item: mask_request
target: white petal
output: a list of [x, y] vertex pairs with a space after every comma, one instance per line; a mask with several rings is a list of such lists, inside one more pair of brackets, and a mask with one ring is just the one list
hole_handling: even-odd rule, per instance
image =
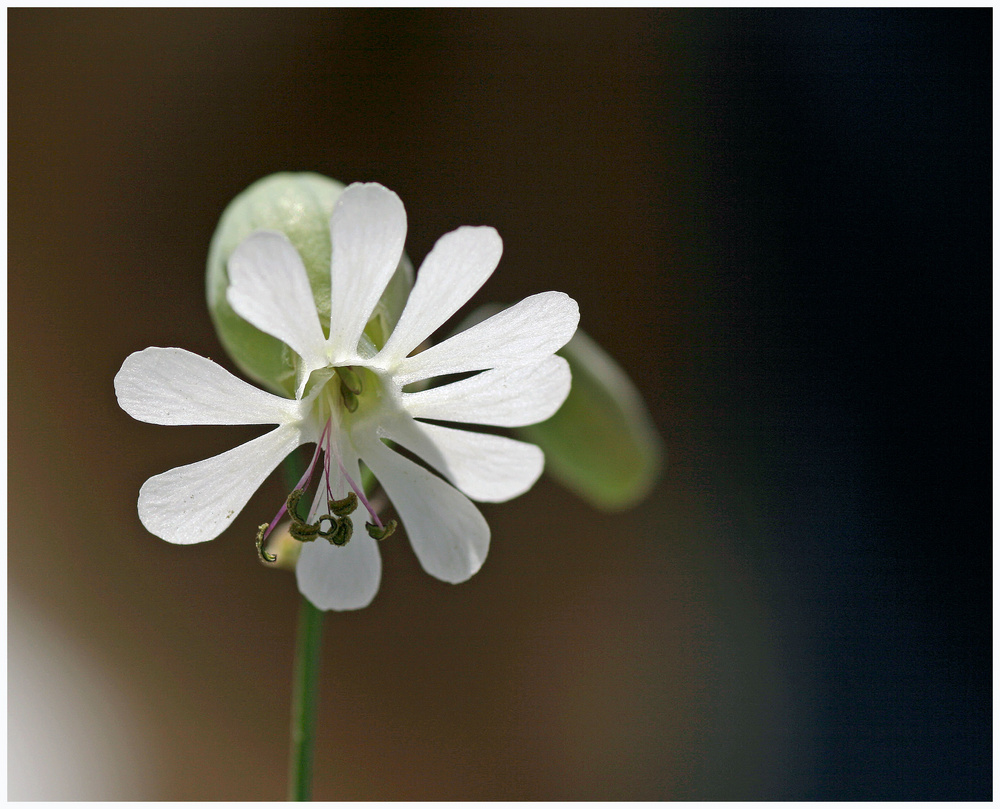
[[424, 570], [439, 579], [452, 583], [464, 582], [479, 570], [488, 552], [490, 533], [485, 519], [466, 497], [448, 483], [390, 449], [371, 433], [360, 435], [362, 457], [384, 488], [400, 516], [414, 550]]
[[563, 358], [553, 355], [537, 365], [525, 368], [496, 368], [457, 382], [413, 393], [401, 393], [403, 406], [413, 417], [510, 427], [524, 426], [544, 421], [555, 413], [565, 400], [570, 390], [571, 376], [568, 363]]
[[236, 313], [261, 330], [284, 342], [302, 358], [304, 367], [300, 376], [304, 380], [311, 371], [324, 366], [325, 341], [307, 274], [299, 253], [284, 234], [272, 231], [257, 231], [245, 239], [233, 252], [228, 263], [228, 272], [231, 284], [227, 292], [227, 299]]
[[332, 545], [322, 538], [303, 544], [296, 569], [299, 591], [320, 610], [350, 610], [363, 608], [369, 605], [378, 591], [381, 574], [381, 561], [377, 541], [366, 532], [362, 518], [360, 531], [356, 527], [350, 540], [346, 545], [339, 547]]
[[152, 477], [140, 489], [138, 508], [140, 520], [150, 532], [168, 541], [179, 544], [192, 544], [213, 539], [225, 529], [242, 509], [251, 496], [278, 464], [303, 441], [300, 430], [296, 426], [285, 425], [223, 454]]
[[397, 195], [379, 184], [350, 184], [335, 203], [330, 224], [332, 253], [331, 264], [331, 307], [330, 342], [340, 354], [349, 355], [354, 353], [365, 325], [401, 259], [407, 227], [405, 210]]
[[145, 422], [168, 425], [283, 424], [300, 418], [300, 403], [265, 392], [239, 379], [214, 362], [183, 349], [150, 347], [127, 357], [114, 380], [119, 405], [132, 417]]
[[467, 302], [495, 270], [502, 253], [502, 239], [492, 227], [461, 227], [439, 239], [422, 264], [404, 310], [381, 354], [387, 364], [393, 364], [408, 354], [435, 331]]
[[532, 296], [480, 323], [414, 356], [402, 360], [395, 375], [397, 382], [402, 385], [434, 376], [499, 367], [513, 367], [537, 364], [563, 346], [575, 332], [579, 319], [579, 310], [575, 301], [562, 292], [547, 292]]
[[544, 467], [544, 455], [537, 446], [500, 436], [472, 432], [417, 422], [411, 419], [402, 418], [386, 423], [383, 427], [386, 435], [420, 457], [447, 477], [457, 488], [474, 500], [485, 502], [503, 502], [523, 494], [536, 482]]

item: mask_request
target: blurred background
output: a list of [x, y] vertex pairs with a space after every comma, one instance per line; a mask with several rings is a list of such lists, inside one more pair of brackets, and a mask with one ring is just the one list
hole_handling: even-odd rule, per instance
[[407, 252], [418, 265], [440, 235], [462, 224], [493, 224], [505, 240], [503, 263], [473, 303], [508, 301], [553, 288], [579, 300], [583, 327], [618, 360], [644, 393], [670, 457], [653, 495], [630, 513], [604, 515], [545, 478], [519, 501], [484, 508], [494, 539], [483, 571], [457, 588], [424, 575], [404, 538], [385, 544], [382, 590], [368, 610], [327, 615], [314, 797], [321, 799], [990, 799], [992, 790], [991, 605], [991, 9], [968, 10], [472, 11], [8, 10], [8, 798], [13, 799], [282, 799], [285, 789], [291, 663], [298, 597], [293, 577], [258, 564], [252, 536], [285, 494], [278, 479], [264, 486], [229, 532], [204, 546], [174, 547], [144, 532], [136, 513], [137, 490], [148, 476], [221, 452], [257, 433], [253, 428], [167, 428], [134, 422], [117, 407], [111, 381], [126, 355], [149, 345], [179, 346], [226, 363], [204, 305], [204, 261], [223, 207], [254, 179], [279, 170], [312, 170], [344, 181], [378, 181], [400, 194], [410, 218]]

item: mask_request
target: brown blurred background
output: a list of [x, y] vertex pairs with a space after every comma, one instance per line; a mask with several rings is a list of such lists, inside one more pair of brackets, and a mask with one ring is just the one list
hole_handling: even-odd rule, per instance
[[645, 394], [671, 460], [653, 496], [629, 514], [599, 514], [547, 479], [514, 503], [484, 507], [494, 538], [485, 568], [456, 588], [424, 575], [404, 539], [384, 545], [382, 590], [368, 610], [327, 616], [315, 796], [320, 799], [988, 799], [990, 792], [990, 11], [504, 11], [8, 10], [8, 798], [13, 799], [279, 799], [284, 796], [292, 647], [298, 597], [293, 577], [262, 568], [252, 548], [254, 529], [284, 495], [277, 481], [263, 487], [231, 530], [205, 546], [173, 547], [144, 532], [135, 512], [138, 489], [147, 476], [221, 452], [255, 433], [235, 428], [165, 428], [134, 422], [116, 407], [111, 379], [128, 353], [150, 345], [179, 346], [226, 362], [204, 307], [203, 274], [209, 239], [224, 205], [251, 182], [277, 170], [311, 170], [345, 181], [378, 181], [398, 192], [409, 212], [408, 253], [417, 265], [440, 235], [462, 224], [493, 224], [505, 239], [504, 261], [475, 302], [508, 301], [555, 288], [579, 300], [583, 327], [616, 357]]

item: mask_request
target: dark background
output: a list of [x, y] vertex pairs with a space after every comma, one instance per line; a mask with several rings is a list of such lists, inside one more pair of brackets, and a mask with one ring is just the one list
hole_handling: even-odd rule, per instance
[[991, 448], [992, 10], [332, 11], [8, 10], [8, 794], [9, 798], [280, 799], [284, 790], [290, 664], [297, 599], [293, 578], [258, 565], [250, 538], [283, 495], [278, 482], [265, 486], [227, 535], [199, 547], [171, 547], [142, 530], [134, 503], [147, 476], [223, 451], [253, 434], [237, 428], [165, 428], [134, 422], [116, 407], [111, 380], [126, 355], [148, 345], [176, 345], [225, 361], [203, 305], [204, 258], [216, 220], [228, 201], [256, 178], [278, 170], [313, 170], [345, 181], [380, 181], [401, 195], [411, 223], [406, 250], [418, 265], [439, 235], [461, 224], [493, 224], [505, 239], [505, 259], [476, 301], [508, 301], [553, 288], [579, 300], [583, 327], [616, 357], [645, 395], [671, 459], [651, 498], [626, 515], [601, 515], [546, 479], [514, 503], [483, 507], [495, 538], [484, 570], [457, 588], [423, 575], [404, 538], [384, 548], [383, 589], [368, 610], [328, 616], [315, 797], [322, 799], [991, 799]]

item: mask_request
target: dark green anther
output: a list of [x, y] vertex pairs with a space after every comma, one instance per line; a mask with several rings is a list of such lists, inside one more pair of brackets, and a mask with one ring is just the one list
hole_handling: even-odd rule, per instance
[[263, 563], [273, 563], [277, 561], [276, 555], [267, 553], [263, 548], [265, 533], [269, 527], [268, 522], [259, 526], [256, 539], [256, 546], [259, 557]]
[[301, 522], [293, 522], [289, 529], [291, 536], [295, 539], [301, 542], [309, 542], [315, 540], [320, 533], [318, 524], [314, 525], [299, 521]]
[[356, 494], [353, 491], [348, 493], [346, 497], [340, 500], [328, 500], [328, 505], [330, 513], [339, 517], [344, 517], [354, 512], [357, 507], [358, 499]]
[[334, 521], [335, 525], [329, 532], [321, 533], [331, 544], [341, 547], [347, 544], [351, 539], [353, 532], [353, 527], [350, 519], [346, 518], [341, 518]]
[[[318, 517], [314, 524], [308, 523], [299, 516], [297, 506], [304, 493], [303, 489], [297, 489], [289, 494], [286, 504], [288, 512], [292, 520], [289, 532], [292, 537], [301, 542], [311, 542], [322, 536], [332, 544], [342, 546], [348, 544], [353, 532], [353, 525], [348, 516], [357, 509], [358, 499], [354, 492], [349, 492], [345, 498], [339, 500], [331, 499], [327, 501], [331, 513]], [[323, 529], [324, 522], [328, 524], [327, 529]], [[258, 536], [260, 543], [262, 535], [262, 531]], [[267, 528], [266, 524], [262, 530]]]
[[298, 516], [297, 507], [299, 501], [304, 494], [304, 489], [294, 489], [289, 495], [286, 502], [287, 510], [294, 523], [300, 523], [305, 522]]
[[353, 413], [358, 409], [358, 400], [356, 395], [342, 382], [341, 385], [341, 394], [344, 405], [348, 412]]
[[388, 521], [385, 525], [380, 528], [372, 523], [366, 523], [366, 528], [370, 536], [378, 540], [382, 540], [391, 535], [397, 527], [397, 521], [394, 519]]
[[334, 545], [343, 546], [351, 539], [353, 528], [351, 521], [345, 517], [338, 517], [331, 515], [324, 515], [317, 520], [320, 526], [325, 519], [331, 523], [330, 528], [325, 531], [320, 530], [319, 535], [325, 538]]
[[356, 395], [360, 395], [363, 389], [362, 379], [353, 369], [351, 366], [342, 366], [335, 369], [342, 382], [342, 388], [345, 388], [352, 393]]

